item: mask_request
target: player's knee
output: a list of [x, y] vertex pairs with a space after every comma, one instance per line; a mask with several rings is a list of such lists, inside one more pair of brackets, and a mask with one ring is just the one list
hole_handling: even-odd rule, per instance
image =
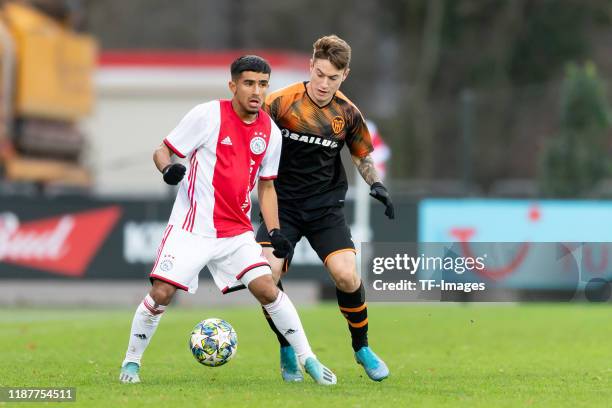
[[153, 286], [151, 290], [150, 295], [157, 304], [164, 305], [168, 305], [172, 299], [176, 291], [176, 287], [172, 285], [165, 282], [158, 280], [154, 280]]
[[251, 292], [259, 302], [263, 305], [269, 304], [274, 302], [277, 298], [279, 290], [276, 285], [271, 275], [265, 275], [260, 277], [259, 277], [250, 282], [248, 287]]
[[347, 269], [338, 273], [338, 272], [333, 275], [333, 278], [337, 288], [344, 292], [353, 292], [359, 288], [360, 284], [360, 279], [356, 272], [350, 269]]
[[262, 293], [258, 299], [262, 305], [265, 305], [273, 303], [277, 299], [279, 291], [276, 287], [275, 287], [268, 290], [263, 293]]
[[361, 281], [357, 273], [354, 261], [349, 257], [339, 255], [341, 256], [336, 256], [330, 260], [327, 265], [337, 288], [344, 292], [353, 292], [358, 289]]

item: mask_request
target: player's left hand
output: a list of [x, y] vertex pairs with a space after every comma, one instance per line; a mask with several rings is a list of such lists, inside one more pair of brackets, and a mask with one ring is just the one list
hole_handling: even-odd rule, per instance
[[389, 194], [386, 188], [381, 182], [376, 182], [371, 185], [370, 195], [381, 202], [386, 206], [385, 215], [390, 219], [394, 219], [394, 207]]
[[272, 247], [274, 248], [273, 255], [278, 258], [285, 258], [291, 255], [293, 251], [293, 248], [291, 243], [282, 233], [279, 228], [273, 228], [269, 233], [271, 240]]

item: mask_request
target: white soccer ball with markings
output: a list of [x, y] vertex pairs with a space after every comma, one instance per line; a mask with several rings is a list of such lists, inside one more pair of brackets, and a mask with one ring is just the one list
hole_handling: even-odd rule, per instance
[[210, 318], [202, 321], [196, 325], [190, 335], [189, 346], [194, 358], [200, 363], [207, 366], [214, 367], [223, 365], [233, 358], [237, 350], [237, 334], [233, 328], [227, 321], [216, 318]]

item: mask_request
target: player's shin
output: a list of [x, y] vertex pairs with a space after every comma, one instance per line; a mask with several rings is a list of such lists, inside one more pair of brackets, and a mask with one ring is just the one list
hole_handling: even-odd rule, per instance
[[[274, 323], [272, 319], [266, 310], [266, 308], [262, 306], [262, 310], [265, 317], [271, 329], [276, 335], [278, 340], [281, 347], [286, 347], [290, 346], [290, 344], [285, 338], [282, 333], [278, 330]], [[280, 281], [277, 283], [277, 287], [282, 291], [283, 291], [283, 287], [281, 282]]]
[[279, 290], [276, 300], [269, 304], [263, 306], [278, 330], [284, 337], [289, 344], [293, 347], [298, 357], [300, 364], [304, 364], [307, 358], [314, 356], [307, 339], [298, 314], [293, 304], [287, 295], [283, 292]]
[[341, 312], [348, 322], [348, 326], [352, 339], [352, 346], [355, 352], [368, 344], [367, 334], [368, 330], [368, 326], [367, 305], [365, 301], [365, 290], [362, 282], [359, 287], [355, 292], [349, 293], [336, 289], [337, 301]]
[[129, 362], [133, 362], [139, 365], [143, 354], [157, 328], [161, 317], [165, 310], [166, 306], [156, 304], [150, 295], [147, 295], [140, 304], [137, 309], [134, 316], [131, 329], [128, 347], [123, 365]]

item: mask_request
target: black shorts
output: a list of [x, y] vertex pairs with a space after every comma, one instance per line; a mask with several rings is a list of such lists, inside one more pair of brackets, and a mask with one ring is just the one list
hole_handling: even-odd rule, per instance
[[[328, 207], [311, 210], [303, 210], [290, 206], [286, 206], [279, 203], [279, 219], [282, 233], [289, 239], [294, 247], [302, 237], [306, 237], [310, 244], [321, 260], [325, 264], [329, 256], [337, 252], [346, 251], [355, 251], [355, 247], [351, 238], [351, 234], [345, 219], [342, 207]], [[267, 228], [263, 220], [256, 234], [256, 240], [264, 247], [271, 247], [270, 238]], [[290, 257], [285, 264], [284, 270], [288, 269], [291, 259]]]

